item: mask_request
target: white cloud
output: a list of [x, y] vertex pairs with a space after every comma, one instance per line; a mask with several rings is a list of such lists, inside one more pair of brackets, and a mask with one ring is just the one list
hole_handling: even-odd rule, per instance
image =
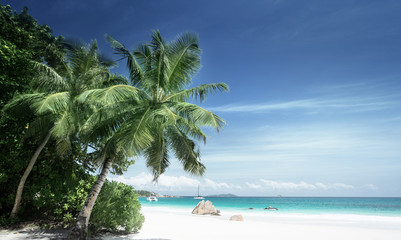
[[338, 189], [354, 189], [354, 186], [342, 183], [335, 183], [331, 185], [329, 185], [329, 188]]
[[164, 175], [161, 175], [157, 184], [163, 187], [174, 187], [178, 186], [183, 187], [194, 187], [198, 185], [199, 183], [199, 181], [188, 177], [182, 176], [177, 177]]
[[318, 182], [314, 184], [316, 185], [315, 186], [322, 189], [327, 190], [328, 188], [325, 184]]
[[124, 183], [125, 184], [131, 185], [136, 187], [137, 189], [138, 187], [140, 188], [144, 186], [151, 185], [152, 183], [153, 178], [151, 174], [149, 174], [142, 172], [142, 173], [134, 177], [131, 177], [127, 178], [123, 176], [119, 176], [115, 178], [108, 177], [109, 180], [112, 180]]
[[258, 186], [263, 187], [268, 189], [283, 190], [296, 190], [300, 189], [307, 190], [315, 190], [344, 189], [352, 189], [355, 187], [354, 186], [342, 183], [325, 184], [320, 182], [313, 184], [302, 181], [298, 182], [282, 182], [263, 179], [260, 179], [259, 182], [262, 185], [258, 185], [258, 183], [246, 183], [248, 187], [253, 188], [255, 188], [252, 186]]
[[251, 104], [233, 104], [219, 107], [209, 108], [211, 111], [226, 112], [261, 112], [277, 110], [283, 110], [301, 108], [312, 108], [317, 107], [319, 103], [315, 100], [311, 99], [304, 99], [306, 100], [287, 101], [289, 102], [273, 103]]
[[214, 189], [226, 188], [230, 188], [229, 184], [228, 184], [224, 182], [219, 183], [214, 181], [210, 179], [205, 179], [206, 187], [210, 187]]
[[330, 189], [354, 189], [354, 186], [342, 183], [327, 184], [323, 184], [323, 183], [318, 182], [314, 184], [317, 187], [325, 190]]
[[142, 173], [134, 177], [127, 178], [123, 176], [119, 176], [115, 178], [110, 178], [108, 179], [117, 181], [131, 185], [139, 189], [141, 188], [152, 187], [156, 185], [160, 187], [174, 188], [191, 187], [197, 187], [200, 182], [197, 180], [184, 176], [180, 176], [176, 177], [176, 176], [161, 175], [158, 180], [157, 184], [153, 183], [153, 179], [152, 175], [148, 173], [142, 172]]
[[288, 182], [280, 182], [262, 179], [259, 180], [264, 184], [265, 187], [275, 189], [308, 189], [313, 190], [317, 188], [317, 187], [312, 184], [308, 184], [308, 183], [302, 181], [298, 183]]
[[229, 184], [225, 182], [217, 182], [211, 179], [207, 178], [199, 180], [184, 176], [174, 176], [164, 175], [164, 174], [160, 176], [157, 183], [154, 184], [152, 175], [148, 173], [143, 172], [138, 175], [133, 177], [117, 176], [119, 177], [111, 178], [108, 179], [117, 181], [131, 185], [138, 189], [152, 189], [156, 187], [160, 189], [180, 190], [185, 188], [190, 189], [195, 189], [199, 184], [205, 189], [212, 189], [216, 190], [221, 189], [242, 189], [242, 187], [238, 185]]
[[342, 111], [345, 109], [352, 112], [359, 111], [370, 111], [382, 109], [391, 107], [398, 104], [396, 102], [383, 100], [384, 99], [362, 97], [358, 98], [352, 97], [343, 97], [345, 98], [323, 99], [325, 98], [307, 99], [303, 99], [283, 102], [275, 103], [242, 104], [233, 104], [222, 106], [209, 108], [209, 110], [217, 112], [247, 112], [258, 113], [276, 111], [295, 110], [300, 109], [308, 111], [305, 113], [310, 113], [311, 110], [315, 111], [317, 110], [324, 111], [336, 109], [340, 109]]
[[262, 186], [261, 185], [252, 183], [246, 182], [246, 184], [249, 188], [256, 189], [260, 189]]

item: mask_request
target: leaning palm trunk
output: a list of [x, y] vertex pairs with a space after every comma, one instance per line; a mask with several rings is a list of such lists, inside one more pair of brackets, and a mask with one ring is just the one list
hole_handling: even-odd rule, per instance
[[86, 200], [80, 212], [75, 225], [71, 230], [69, 234], [68, 239], [78, 239], [83, 240], [87, 238], [88, 229], [88, 225], [91, 213], [97, 198], [104, 183], [107, 175], [112, 164], [113, 160], [110, 158], [106, 158], [101, 172], [97, 180], [94, 185], [90, 191]]
[[20, 180], [17, 191], [13, 208], [10, 215], [10, 218], [15, 218], [17, 215], [22, 197], [23, 189], [26, 181], [38, 157], [41, 152], [49, 140], [51, 133], [49, 132], [40, 145], [39, 145], [31, 159], [23, 175]]

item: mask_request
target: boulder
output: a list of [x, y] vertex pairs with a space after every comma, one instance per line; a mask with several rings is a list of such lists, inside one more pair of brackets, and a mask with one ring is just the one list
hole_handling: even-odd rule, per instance
[[233, 221], [244, 221], [243, 216], [241, 215], [234, 215], [230, 217], [230, 220]]
[[205, 202], [203, 199], [202, 201], [198, 203], [196, 207], [193, 209], [192, 214], [204, 215], [208, 214], [215, 215], [219, 215], [219, 212], [221, 211], [215, 210], [217, 209], [213, 206], [212, 202], [208, 201]]

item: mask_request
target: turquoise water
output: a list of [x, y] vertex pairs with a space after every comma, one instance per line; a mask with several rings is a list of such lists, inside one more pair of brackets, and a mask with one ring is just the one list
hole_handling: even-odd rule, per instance
[[[206, 197], [205, 200], [210, 200], [216, 208], [222, 210], [259, 211], [274, 211], [272, 210], [264, 210], [265, 207], [271, 206], [279, 209], [279, 213], [323, 214], [351, 214], [364, 215], [387, 216], [401, 216], [401, 198], [355, 198], [333, 197], [258, 197], [240, 197], [230, 198]], [[179, 198], [159, 198], [157, 202], [149, 202], [144, 198], [140, 198], [140, 201], [143, 206], [157, 206], [173, 208], [188, 208], [193, 209], [200, 200], [193, 199], [192, 197], [181, 197]], [[253, 210], [248, 209], [253, 207]]]

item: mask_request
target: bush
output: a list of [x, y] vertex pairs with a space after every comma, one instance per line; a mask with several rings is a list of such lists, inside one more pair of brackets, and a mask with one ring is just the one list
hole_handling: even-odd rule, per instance
[[141, 206], [133, 187], [119, 182], [106, 180], [96, 201], [90, 220], [90, 228], [96, 232], [100, 230], [108, 230], [106, 231], [125, 233], [136, 232], [141, 228], [144, 221], [144, 217], [140, 212]]

